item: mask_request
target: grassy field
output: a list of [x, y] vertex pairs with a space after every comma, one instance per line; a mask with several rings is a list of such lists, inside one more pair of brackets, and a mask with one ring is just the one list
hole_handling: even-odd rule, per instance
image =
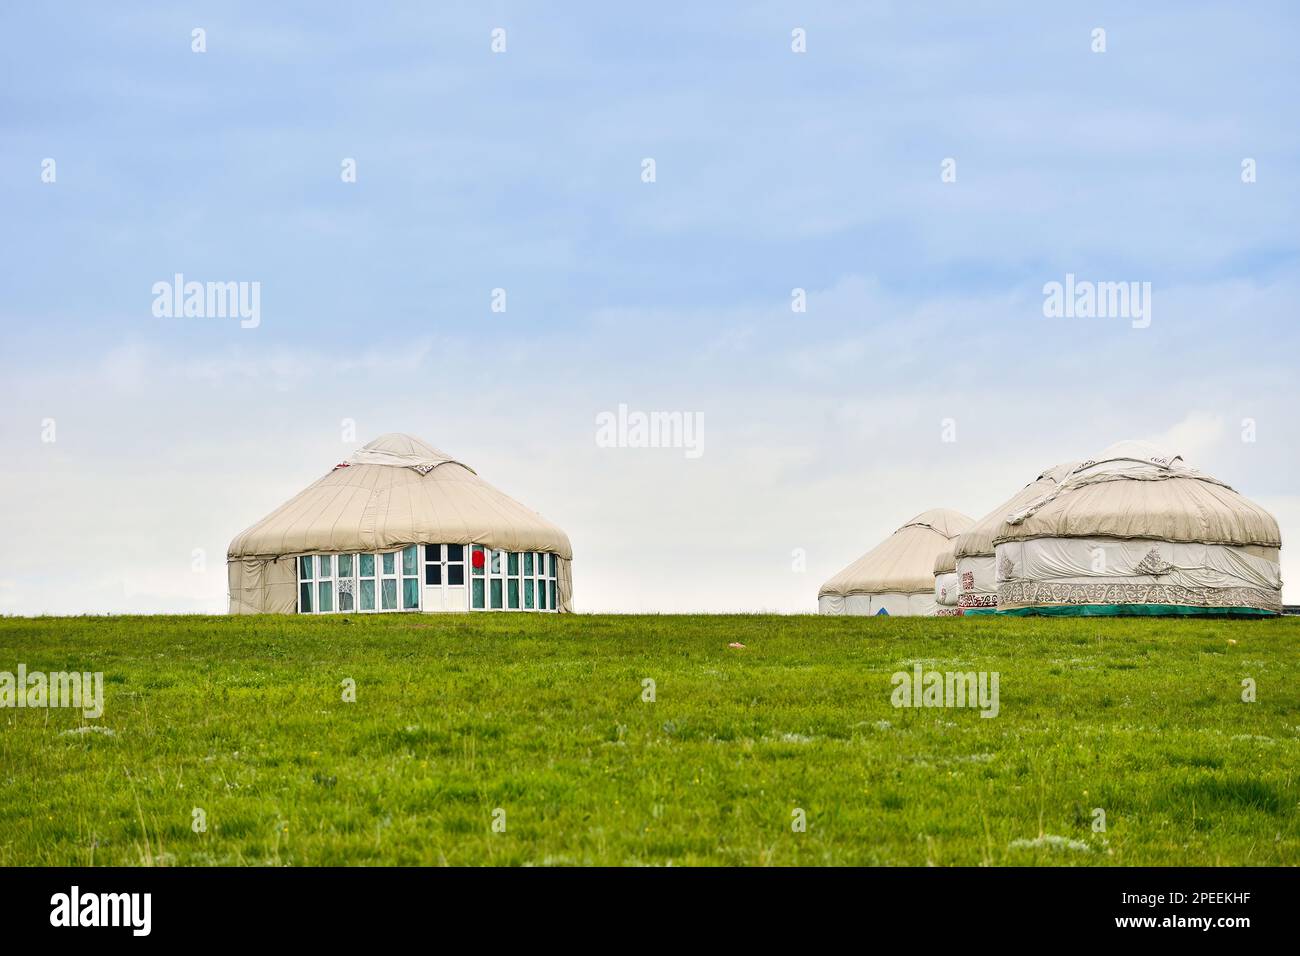
[[[540, 616], [460, 616], [0, 619], [0, 671], [103, 671], [106, 709], [98, 721], [66, 709], [0, 709], [0, 864], [454, 864], [562, 865], [829, 864], [1293, 865], [1300, 862], [1300, 618], [1259, 621]], [[1000, 714], [988, 720], [973, 709], [892, 707], [891, 675], [920, 661], [926, 669], [1000, 673]], [[1257, 682], [1257, 701], [1242, 702], [1244, 678]], [[356, 702], [342, 700], [345, 678], [356, 681]], [[206, 833], [192, 829], [195, 807], [206, 817]], [[1105, 811], [1105, 832], [1094, 831], [1094, 807]], [[655, 681], [655, 701], [642, 700], [645, 678]], [[497, 808], [504, 812], [505, 832], [492, 829]], [[795, 833], [796, 809], [805, 814], [807, 830]]]

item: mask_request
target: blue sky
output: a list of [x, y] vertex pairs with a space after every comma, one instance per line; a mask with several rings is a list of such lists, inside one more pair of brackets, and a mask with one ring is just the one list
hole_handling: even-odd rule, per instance
[[[1131, 437], [1159, 439], [1275, 511], [1287, 542], [1300, 531], [1296, 376], [1300, 150], [1296, 12], [1290, 4], [1121, 4], [650, 4], [145, 4], [122, 13], [100, 4], [55, 4], [0, 11], [0, 247], [6, 267], [0, 314], [4, 477], [9, 570], [0, 571], [0, 612], [222, 609], [227, 541], [368, 438], [395, 429], [420, 434], [566, 528], [574, 542], [580, 610], [813, 610], [819, 583], [918, 511], [946, 505], [979, 517], [1044, 467]], [[618, 406], [703, 413], [706, 454], [595, 447], [594, 417]], [[1152, 323], [1043, 317], [1042, 285], [1065, 276], [1153, 284]], [[154, 317], [150, 287], [180, 271], [189, 279], [261, 283], [261, 323]], [[794, 287], [808, 290], [808, 312], [790, 311]], [[956, 419], [958, 441], [940, 442], [942, 419]], [[793, 28], [807, 30], [807, 53], [790, 51]], [[507, 290], [507, 312], [490, 311], [492, 289]], [[343, 159], [357, 160], [357, 183], [340, 181]], [[357, 443], [340, 440], [342, 419], [357, 421]], [[191, 52], [193, 28], [206, 30], [207, 53]], [[1242, 159], [1256, 160], [1257, 182], [1241, 182]], [[956, 159], [957, 181], [940, 182], [943, 159]], [[506, 29], [506, 53], [489, 49], [496, 27]], [[656, 160], [656, 182], [640, 181], [644, 158]], [[41, 182], [43, 159], [56, 160], [56, 182]], [[791, 571], [793, 549], [808, 553], [807, 571]], [[1245, 418], [1256, 421], [1257, 441], [1240, 441]], [[1091, 51], [1095, 27], [1106, 30], [1106, 52]], [[41, 441], [44, 419], [57, 422], [57, 441]], [[1284, 547], [1284, 577], [1300, 576]]]

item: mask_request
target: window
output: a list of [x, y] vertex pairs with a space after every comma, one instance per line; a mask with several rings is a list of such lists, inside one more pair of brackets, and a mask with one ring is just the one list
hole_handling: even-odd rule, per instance
[[420, 585], [418, 573], [418, 546], [410, 545], [402, 550], [402, 610], [420, 610]]
[[463, 586], [465, 582], [465, 571], [464, 564], [465, 554], [463, 545], [446, 545], [446, 577], [448, 586]]
[[375, 554], [360, 554], [358, 558], [360, 610], [364, 612], [371, 612], [376, 610], [376, 581]]
[[484, 578], [486, 561], [483, 547], [475, 544], [471, 549], [471, 574], [472, 578], [471, 595], [471, 609], [483, 610], [486, 606], [485, 599], [485, 582]]
[[502, 560], [503, 552], [492, 549], [490, 563], [490, 578], [489, 582], [490, 606], [492, 610], [499, 610], [503, 608], [503, 587]]
[[558, 559], [553, 553], [548, 556], [549, 579], [548, 580], [548, 606], [549, 610], [553, 611], [557, 610], [558, 573]]
[[538, 610], [547, 610], [552, 609], [548, 599], [548, 585], [547, 566], [551, 558], [549, 553], [535, 553], [536, 588], [537, 592], [536, 602]]
[[442, 607], [442, 595], [425, 601], [424, 587], [465, 587], [468, 565], [470, 610], [555, 611], [558, 601], [558, 561], [553, 554], [534, 552], [507, 552], [478, 545], [425, 545], [411, 545], [393, 552], [295, 556], [298, 585], [298, 612], [307, 614], [408, 611]]
[[534, 554], [526, 551], [523, 555], [523, 575], [524, 609], [531, 611], [534, 607], [535, 582], [534, 577]]
[[520, 608], [519, 599], [520, 583], [519, 579], [520, 555], [516, 553], [509, 553], [507, 563], [507, 609], [516, 610]]
[[328, 613], [333, 611], [334, 584], [333, 579], [333, 562], [331, 556], [321, 554], [318, 558], [317, 577], [317, 613]]
[[381, 555], [380, 599], [380, 611], [387, 611], [398, 610], [398, 584], [396, 558], [396, 552], [389, 552]]
[[443, 564], [444, 560], [442, 556], [443, 546], [439, 545], [425, 545], [425, 585], [440, 586], [443, 582]]
[[337, 574], [338, 608], [339, 612], [351, 612], [355, 610], [354, 556], [350, 554], [338, 555], [337, 562]]

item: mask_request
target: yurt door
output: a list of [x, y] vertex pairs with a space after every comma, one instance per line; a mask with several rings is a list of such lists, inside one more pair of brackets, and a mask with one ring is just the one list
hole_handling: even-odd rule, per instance
[[425, 545], [425, 572], [424, 576], [423, 609], [428, 612], [463, 611], [468, 609], [466, 578], [466, 549], [464, 545]]

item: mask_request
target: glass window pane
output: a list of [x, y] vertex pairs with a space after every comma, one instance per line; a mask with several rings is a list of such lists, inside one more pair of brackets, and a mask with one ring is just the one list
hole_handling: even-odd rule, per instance
[[322, 612], [333, 612], [333, 586], [332, 582], [318, 582], [318, 610]]
[[419, 578], [409, 577], [403, 579], [403, 609], [408, 610], [417, 610], [419, 607]]
[[372, 580], [364, 580], [360, 582], [360, 609], [363, 611], [373, 611], [375, 608], [375, 582]]
[[348, 554], [338, 555], [338, 576], [341, 578], [350, 578], [353, 573], [353, 555]]
[[395, 579], [386, 579], [382, 581], [382, 586], [381, 597], [382, 599], [381, 610], [393, 610], [397, 608], [397, 583]]
[[395, 553], [390, 552], [382, 554], [382, 570], [384, 575], [391, 575], [396, 573]]
[[373, 554], [361, 554], [359, 557], [359, 572], [361, 577], [373, 577], [375, 574], [375, 558]]
[[300, 605], [299, 609], [300, 613], [312, 613], [313, 606], [312, 597], [312, 584], [303, 582], [300, 586]]
[[339, 585], [338, 603], [340, 612], [350, 612], [354, 610], [354, 595], [352, 589], [353, 581], [349, 578], [340, 580]]
[[318, 559], [319, 564], [318, 569], [319, 572], [318, 577], [323, 578], [328, 578], [332, 577], [332, 558], [328, 555], [321, 555]]
[[524, 588], [524, 609], [534, 609], [534, 593], [535, 581], [526, 577], [523, 582]]
[[464, 564], [449, 564], [447, 568], [447, 584], [452, 585], [463, 586], [465, 582], [464, 573]]
[[484, 609], [484, 580], [477, 578], [472, 581], [472, 607], [475, 609]]
[[507, 583], [508, 609], [519, 609], [519, 581], [515, 578], [508, 578]]
[[484, 574], [485, 561], [484, 550], [481, 546], [476, 545], [471, 548], [471, 557], [472, 575], [477, 576]]
[[414, 576], [417, 572], [418, 554], [418, 548], [413, 545], [402, 550], [402, 574]]
[[502, 581], [499, 579], [491, 579], [490, 582], [491, 605], [492, 609], [502, 609]]
[[447, 561], [464, 561], [464, 546], [457, 544], [455, 545], [447, 545]]
[[508, 553], [508, 560], [507, 573], [512, 576], [517, 576], [519, 573], [519, 554], [515, 553]]
[[498, 550], [493, 550], [491, 553], [491, 574], [501, 574], [501, 560], [502, 552]]
[[556, 587], [554, 581], [549, 581], [547, 585], [547, 595], [548, 601], [547, 605], [550, 610], [555, 610]]
[[313, 577], [312, 570], [313, 562], [311, 557], [301, 557], [299, 560], [299, 575], [300, 579], [309, 580]]
[[529, 552], [523, 554], [523, 574], [526, 576], [532, 576], [534, 572], [533, 553]]
[[425, 545], [425, 558], [426, 562], [441, 562], [442, 545]]
[[425, 585], [440, 585], [442, 576], [441, 574], [442, 568], [441, 564], [433, 563], [425, 564]]

